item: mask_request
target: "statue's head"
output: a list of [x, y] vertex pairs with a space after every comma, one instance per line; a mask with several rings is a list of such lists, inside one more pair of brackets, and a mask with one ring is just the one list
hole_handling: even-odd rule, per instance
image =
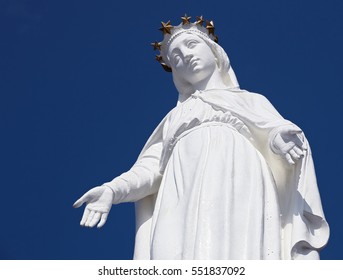
[[155, 57], [167, 72], [172, 72], [174, 83], [180, 94], [191, 94], [193, 91], [192, 85], [212, 74], [216, 70], [220, 75], [222, 81], [228, 88], [233, 87], [239, 87], [236, 78], [230, 64], [229, 58], [223, 49], [217, 44], [218, 38], [214, 34], [214, 26], [212, 21], [207, 21], [206, 28], [202, 25], [204, 20], [200, 16], [195, 23], [190, 23], [186, 14], [182, 19], [183, 22], [179, 25], [174, 27], [168, 22], [162, 24], [162, 30], [164, 34], [164, 41], [152, 43], [153, 47], [160, 50], [160, 55]]

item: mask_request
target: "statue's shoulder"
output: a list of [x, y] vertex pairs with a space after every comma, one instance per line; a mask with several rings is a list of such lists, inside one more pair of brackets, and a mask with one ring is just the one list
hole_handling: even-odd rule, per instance
[[241, 89], [233, 89], [232, 92], [242, 99], [250, 103], [251, 102], [259, 102], [257, 103], [265, 102], [270, 103], [268, 99], [263, 95], [259, 93], [253, 92], [247, 90]]

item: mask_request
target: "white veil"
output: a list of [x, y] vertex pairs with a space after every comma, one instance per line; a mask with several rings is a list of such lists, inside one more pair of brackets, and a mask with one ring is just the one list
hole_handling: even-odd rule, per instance
[[[239, 89], [240, 87], [237, 79], [227, 54], [221, 46], [206, 36], [199, 33], [196, 33], [189, 31], [189, 33], [197, 36], [200, 38], [209, 46], [217, 60], [217, 64], [222, 77], [224, 83], [227, 87], [227, 89]], [[176, 75], [173, 71], [173, 80], [176, 87], [179, 93], [178, 104], [184, 100], [194, 92], [193, 88], [188, 85], [182, 78]], [[164, 51], [164, 60], [170, 68], [170, 62]]]

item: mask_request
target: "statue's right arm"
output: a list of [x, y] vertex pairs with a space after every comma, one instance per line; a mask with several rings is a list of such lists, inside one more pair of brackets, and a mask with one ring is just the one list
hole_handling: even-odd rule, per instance
[[133, 202], [157, 192], [162, 177], [159, 171], [159, 164], [162, 147], [162, 143], [156, 143], [145, 150], [138, 160], [130, 170], [117, 177], [113, 180], [102, 185], [91, 189], [75, 202], [73, 206], [77, 208], [81, 206], [85, 203], [87, 204], [85, 208], [83, 216], [80, 223], [81, 226], [92, 227], [96, 225], [99, 228], [103, 226], [106, 221], [111, 208], [112, 204], [117, 204], [123, 202]]
[[164, 118], [152, 134], [136, 162], [130, 170], [113, 179], [113, 180], [91, 189], [75, 202], [73, 206], [76, 208], [80, 207], [85, 203], [87, 204], [85, 208], [83, 216], [80, 223], [82, 226], [93, 227], [97, 225], [98, 228], [104, 226], [113, 203], [118, 204], [124, 202], [135, 202], [145, 197], [158, 192], [162, 176], [160, 172], [160, 163], [163, 145], [163, 132], [167, 130], [168, 126], [167, 118]]
[[162, 149], [162, 142], [157, 142], [144, 151], [144, 152], [130, 170], [122, 174], [111, 181], [102, 185], [108, 187], [113, 191], [114, 195], [113, 204], [116, 204], [124, 202], [134, 202], [147, 196], [156, 193], [158, 190], [162, 176], [159, 171], [159, 166]]

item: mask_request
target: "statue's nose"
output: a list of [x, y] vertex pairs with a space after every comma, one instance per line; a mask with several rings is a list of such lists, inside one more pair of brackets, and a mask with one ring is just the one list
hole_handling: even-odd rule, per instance
[[193, 57], [194, 56], [190, 53], [189, 53], [185, 55], [184, 58], [186, 63], [190, 63], [189, 62]]

